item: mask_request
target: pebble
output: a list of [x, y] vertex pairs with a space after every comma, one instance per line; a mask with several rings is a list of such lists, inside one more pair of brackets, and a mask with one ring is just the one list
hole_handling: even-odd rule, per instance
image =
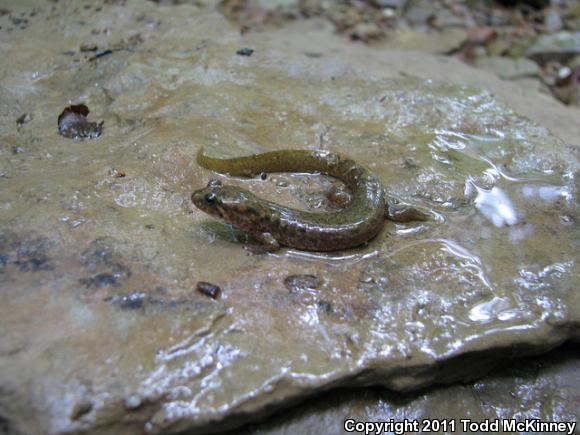
[[198, 292], [215, 300], [216, 299], [218, 298], [220, 293], [221, 293], [221, 289], [219, 286], [206, 282], [201, 281], [197, 283], [196, 288]]
[[134, 394], [124, 399], [124, 404], [126, 408], [132, 410], [137, 408], [141, 406], [142, 402], [141, 398], [138, 394]]
[[254, 50], [250, 48], [244, 48], [240, 49], [235, 53], [241, 56], [250, 56], [253, 54]]
[[545, 62], [552, 60], [561, 61], [568, 59], [580, 54], [580, 31], [576, 32], [563, 32], [541, 35], [531, 47], [525, 52], [526, 56], [538, 61]]
[[476, 66], [492, 71], [502, 78], [507, 79], [512, 79], [537, 76], [539, 72], [539, 68], [537, 64], [529, 59], [521, 58], [514, 58], [494, 56], [478, 58], [475, 62]]
[[378, 7], [383, 8], [401, 9], [405, 8], [408, 2], [408, 0], [373, 0], [373, 4]]

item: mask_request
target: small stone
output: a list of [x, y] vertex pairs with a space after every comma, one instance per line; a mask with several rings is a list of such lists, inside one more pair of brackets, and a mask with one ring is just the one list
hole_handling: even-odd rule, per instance
[[454, 27], [469, 28], [472, 23], [469, 23], [465, 17], [458, 16], [454, 14], [448, 10], [442, 10], [437, 13], [432, 21], [432, 25], [437, 28]]
[[512, 79], [537, 76], [539, 72], [539, 68], [536, 63], [528, 59], [523, 58], [515, 59], [507, 57], [491, 56], [487, 57], [483, 57], [476, 60], [475, 65], [495, 73], [502, 78], [507, 79]]
[[71, 224], [72, 227], [74, 228], [78, 227], [86, 222], [86, 219], [81, 218], [81, 219], [74, 220]]
[[127, 409], [132, 410], [136, 409], [140, 407], [142, 403], [142, 401], [141, 397], [137, 394], [132, 394], [132, 395], [126, 398], [125, 397], [124, 404], [126, 408]]
[[241, 56], [246, 56], [248, 57], [252, 55], [254, 51], [254, 49], [248, 48], [244, 48], [240, 49], [235, 53]]
[[382, 13], [383, 17], [387, 18], [388, 19], [394, 18], [396, 15], [396, 10], [391, 8], [384, 8]]
[[206, 282], [201, 281], [197, 283], [196, 288], [198, 292], [215, 300], [216, 299], [218, 298], [220, 293], [221, 293], [221, 289], [219, 286]]
[[572, 69], [571, 68], [567, 66], [562, 66], [564, 67], [559, 68], [557, 72], [557, 78], [560, 82], [560, 80], [564, 80], [569, 77], [572, 73]]
[[299, 0], [253, 0], [252, 3], [254, 3], [256, 7], [261, 8], [265, 10], [286, 10], [296, 8], [300, 2]]
[[543, 62], [553, 60], [562, 62], [575, 56], [580, 54], [580, 31], [578, 32], [560, 32], [552, 34], [541, 35], [531, 47], [526, 51], [525, 55], [533, 59]]
[[406, 7], [408, 0], [373, 0], [372, 3], [376, 6], [382, 8], [402, 9]]
[[434, 12], [432, 10], [419, 5], [412, 5], [409, 9], [405, 15], [405, 17], [410, 24], [415, 25], [419, 25], [426, 24], [428, 20], [429, 20], [434, 16]]
[[401, 29], [390, 34], [388, 39], [379, 45], [384, 48], [399, 50], [410, 50], [436, 54], [447, 54], [457, 51], [468, 39], [468, 35], [463, 29], [445, 28], [440, 31], [435, 31], [427, 33]]

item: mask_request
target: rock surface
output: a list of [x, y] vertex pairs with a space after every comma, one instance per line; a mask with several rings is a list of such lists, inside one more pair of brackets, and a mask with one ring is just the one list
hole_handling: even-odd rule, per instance
[[[559, 422], [569, 424], [578, 422], [580, 396], [578, 386], [580, 374], [580, 363], [577, 346], [567, 346], [543, 356], [515, 362], [491, 375], [472, 383], [435, 388], [425, 392], [403, 395], [379, 388], [367, 389], [338, 389], [310, 400], [292, 410], [280, 412], [261, 423], [250, 425], [235, 431], [235, 435], [278, 435], [294, 433], [325, 434], [345, 434], [344, 423], [347, 419], [363, 422], [417, 422], [421, 428], [429, 424], [425, 420], [440, 420], [442, 429], [446, 421], [448, 433], [470, 433], [460, 420], [468, 420], [472, 423], [498, 422], [503, 433], [517, 431], [505, 426], [517, 421]], [[579, 429], [576, 423], [573, 433], [578, 433]], [[529, 430], [535, 434], [540, 430]], [[448, 430], [454, 425], [454, 430]]]
[[485, 69], [495, 72], [499, 77], [507, 79], [513, 79], [537, 76], [539, 72], [539, 68], [537, 64], [524, 58], [514, 59], [505, 57], [490, 56], [486, 57], [483, 57], [477, 60], [476, 65]]
[[578, 32], [560, 32], [553, 34], [543, 35], [530, 47], [526, 53], [528, 57], [540, 59], [543, 61], [556, 60], [564, 58], [571, 58], [580, 53], [580, 31]]
[[386, 40], [377, 45], [385, 49], [398, 50], [419, 50], [426, 53], [435, 54], [446, 54], [456, 50], [467, 40], [467, 35], [465, 31], [446, 27], [443, 31], [426, 33], [407, 30], [399, 30], [391, 32]]
[[[569, 147], [483, 90], [424, 78], [445, 78], [445, 66], [429, 72], [427, 62], [445, 62], [423, 56], [422, 69], [409, 69], [405, 78], [398, 69], [415, 61], [412, 55], [360, 49], [351, 59], [325, 55], [331, 41], [317, 45], [323, 56], [308, 56], [284, 42], [284, 32], [272, 33], [269, 42], [256, 35], [241, 38], [218, 13], [190, 6], [160, 7], [152, 3], [129, 2], [90, 9], [32, 2], [19, 5], [13, 14], [34, 14], [26, 28], [2, 32], [2, 53], [13, 61], [0, 65], [1, 210], [0, 265], [0, 421], [8, 433], [160, 433], [188, 430], [192, 433], [236, 426], [300, 399], [340, 385], [381, 385], [401, 391], [478, 377], [506, 358], [542, 352], [579, 335], [578, 265], [577, 148]], [[248, 256], [242, 248], [245, 236], [204, 215], [189, 203], [189, 193], [215, 175], [196, 166], [193, 157], [200, 146], [222, 156], [289, 147], [327, 149], [347, 153], [379, 173], [391, 196], [431, 211], [436, 218], [426, 223], [386, 224], [383, 233], [366, 247], [325, 255], [286, 250], [273, 255]], [[325, 210], [324, 195], [333, 182], [318, 176], [276, 174], [264, 180], [230, 180], [263, 195], [298, 207]], [[64, 106], [85, 102], [97, 120], [105, 120], [102, 137], [92, 141], [76, 141], [57, 135], [56, 120]], [[216, 301], [194, 291], [199, 280], [220, 285], [222, 294]], [[286, 286], [289, 275], [315, 276], [318, 286]], [[256, 49], [251, 57], [235, 55], [242, 46]], [[97, 45], [91, 56], [78, 49], [83, 43]], [[522, 97], [516, 102], [530, 112], [536, 108]], [[355, 57], [386, 53], [365, 63]], [[24, 113], [32, 113], [29, 123], [17, 123]]]

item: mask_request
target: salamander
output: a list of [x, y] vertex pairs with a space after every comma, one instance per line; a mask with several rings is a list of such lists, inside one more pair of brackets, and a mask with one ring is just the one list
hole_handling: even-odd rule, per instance
[[258, 197], [245, 189], [225, 184], [212, 179], [207, 186], [194, 192], [191, 197], [194, 204], [204, 212], [219, 218], [244, 231], [273, 251], [283, 246], [309, 251], [332, 251], [349, 249], [366, 243], [375, 237], [383, 227], [387, 205], [386, 195], [379, 178], [369, 170], [344, 155], [318, 150], [281, 150], [241, 157], [223, 159], [206, 156], [202, 148], [197, 155], [197, 162], [202, 167], [234, 176], [255, 176], [264, 172], [297, 172], [320, 173], [336, 178], [344, 182], [352, 193], [352, 200], [340, 211], [323, 213], [297, 210]]

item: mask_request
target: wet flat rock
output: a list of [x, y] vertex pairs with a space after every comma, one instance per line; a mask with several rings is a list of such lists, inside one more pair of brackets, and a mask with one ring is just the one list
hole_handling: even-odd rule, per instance
[[[26, 38], [3, 33], [3, 49], [15, 62], [0, 65], [0, 92], [11, 105], [1, 108], [0, 195], [0, 427], [9, 433], [157, 434], [189, 430], [193, 433], [231, 428], [315, 393], [341, 385], [380, 385], [400, 391], [476, 378], [506, 358], [543, 352], [579, 335], [580, 308], [578, 253], [578, 163], [572, 151], [542, 127], [521, 117], [483, 90], [410, 78], [379, 80], [340, 60], [301, 56], [270, 47], [258, 39], [243, 41], [219, 14], [187, 5], [168, 7], [132, 2], [104, 6], [100, 11], [70, 10], [58, 3], [40, 8], [43, 25], [29, 24]], [[269, 174], [253, 179], [233, 179], [198, 168], [193, 158], [201, 145], [214, 155], [231, 156], [284, 148], [321, 148], [346, 153], [378, 173], [391, 196], [429, 212], [430, 220], [385, 223], [384, 231], [367, 246], [327, 255], [285, 249], [275, 254], [247, 255], [244, 235], [194, 209], [188, 197], [212, 177], [250, 188], [260, 196], [310, 210], [327, 210], [324, 200], [333, 183], [319, 176]], [[72, 141], [59, 135], [54, 126], [55, 112], [66, 101], [84, 101], [107, 125], [97, 141]], [[81, 42], [107, 48], [122, 40], [140, 42], [96, 59], [85, 59], [77, 50]], [[200, 283], [210, 283], [216, 298], [198, 289]], [[16, 119], [30, 111], [31, 120], [17, 128]], [[253, 47], [252, 56], [236, 55], [240, 47]], [[33, 58], [38, 73], [25, 75]], [[141, 37], [130, 34], [138, 25]]]
[[447, 432], [462, 433], [493, 431], [485, 429], [485, 423], [497, 425], [500, 433], [550, 432], [549, 428], [539, 426], [547, 423], [558, 426], [559, 433], [578, 433], [577, 417], [578, 413], [580, 361], [577, 357], [578, 346], [566, 346], [548, 354], [515, 362], [473, 383], [433, 388], [418, 393], [403, 395], [380, 388], [367, 389], [353, 388], [338, 389], [321, 395], [304, 403], [289, 411], [280, 412], [262, 422], [237, 429], [227, 435], [280, 435], [289, 433], [332, 434], [346, 433], [345, 426], [350, 429], [366, 422], [392, 424], [386, 430], [377, 425], [368, 427], [380, 433], [391, 432], [417, 432], [414, 428], [425, 429], [438, 427], [441, 432], [447, 425]]

